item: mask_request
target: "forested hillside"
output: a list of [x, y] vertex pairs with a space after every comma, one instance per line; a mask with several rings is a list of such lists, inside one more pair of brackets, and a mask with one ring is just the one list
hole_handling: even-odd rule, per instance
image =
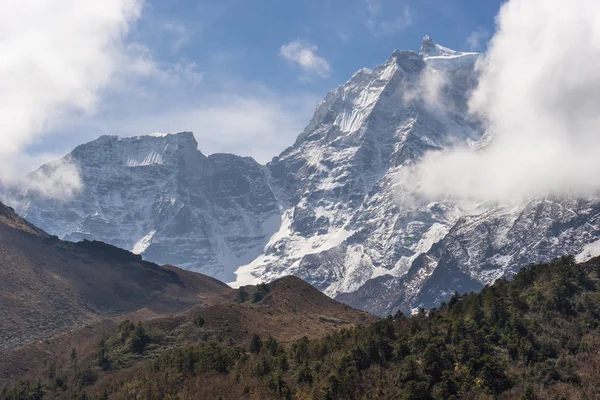
[[[112, 334], [93, 344], [81, 355], [74, 351], [50, 364], [43, 374], [4, 389], [3, 397], [10, 399], [61, 398], [114, 399], [244, 399], [312, 398], [317, 399], [587, 399], [600, 398], [600, 259], [577, 265], [569, 256], [550, 263], [526, 267], [509, 281], [501, 280], [477, 294], [457, 295], [439, 308], [408, 317], [401, 314], [387, 317], [369, 325], [345, 329], [316, 340], [303, 339], [285, 346], [267, 335], [248, 335], [242, 338], [229, 337], [227, 325], [208, 321], [200, 314], [190, 314], [186, 320], [144, 324], [121, 323]], [[253, 299], [237, 299], [248, 303], [265, 301], [258, 296]]]

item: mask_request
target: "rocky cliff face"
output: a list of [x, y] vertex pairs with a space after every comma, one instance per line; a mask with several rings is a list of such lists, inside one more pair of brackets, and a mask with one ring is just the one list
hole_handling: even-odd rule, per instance
[[47, 231], [70, 240], [94, 238], [132, 250], [155, 262], [178, 264], [240, 285], [268, 281], [293, 273], [331, 296], [379, 315], [433, 305], [457, 291], [474, 291], [530, 262], [546, 260], [560, 255], [593, 252], [600, 233], [598, 223], [599, 199], [534, 199], [525, 205], [474, 204], [457, 200], [421, 201], [414, 188], [399, 184], [398, 176], [406, 167], [418, 163], [424, 154], [462, 144], [479, 150], [493, 139], [493, 131], [470, 117], [467, 111], [469, 92], [478, 83], [475, 66], [479, 53], [461, 53], [439, 46], [426, 36], [420, 53], [396, 50], [386, 62], [373, 70], [362, 69], [343, 85], [331, 91], [317, 107], [313, 118], [294, 144], [265, 167], [251, 159], [219, 154], [204, 157], [190, 133], [132, 138], [104, 137], [77, 148], [65, 159], [80, 169], [85, 189], [70, 202], [49, 201], [30, 191], [23, 192], [20, 213]]
[[[268, 165], [274, 187], [280, 188], [279, 196], [286, 204], [280, 231], [272, 237], [263, 255], [238, 271], [239, 280], [269, 279], [291, 271], [332, 296], [355, 292], [369, 281], [381, 276], [401, 276], [407, 272], [416, 256], [429, 250], [432, 244], [443, 238], [460, 214], [457, 204], [436, 203], [417, 208], [402, 206], [401, 197], [409, 195], [396, 186], [396, 176], [402, 168], [417, 162], [426, 151], [443, 149], [458, 143], [475, 144], [481, 139], [484, 128], [467, 118], [466, 108], [468, 93], [476, 83], [474, 67], [478, 54], [454, 52], [436, 45], [428, 37], [424, 42], [421, 54], [408, 51], [397, 51], [382, 65], [372, 70], [361, 70], [345, 84], [329, 93], [318, 107], [312, 120], [293, 146]], [[427, 98], [426, 78], [439, 74], [437, 96], [444, 101], [437, 103]]]
[[83, 190], [68, 202], [46, 199], [31, 191], [26, 193], [26, 202], [20, 203], [20, 212], [30, 221], [67, 240], [76, 241], [84, 239], [100, 240], [135, 252], [154, 262], [175, 264], [185, 268], [199, 270], [225, 281], [234, 279], [233, 271], [237, 265], [251, 260], [260, 253], [270, 233], [279, 222], [279, 208], [267, 181], [264, 167], [251, 159], [225, 154], [204, 155], [197, 149], [198, 145], [191, 133], [129, 138], [106, 136], [78, 147], [66, 157], [66, 161], [78, 167], [83, 184]]

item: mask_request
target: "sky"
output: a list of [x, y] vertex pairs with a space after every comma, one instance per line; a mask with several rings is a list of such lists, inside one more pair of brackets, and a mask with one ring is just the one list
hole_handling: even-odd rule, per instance
[[[439, 44], [459, 50], [484, 51], [495, 30], [495, 17], [502, 2], [495, 0], [305, 0], [300, 1], [248, 0], [193, 1], [189, 0], [107, 0], [103, 2], [64, 0], [0, 0], [3, 9], [15, 11], [0, 18], [0, 50], [5, 54], [15, 54], [13, 65], [0, 65], [0, 77], [4, 80], [18, 76], [22, 77], [4, 85], [6, 114], [1, 117], [3, 142], [13, 145], [0, 145], [0, 155], [15, 154], [13, 168], [24, 171], [68, 153], [76, 146], [105, 134], [129, 136], [161, 132], [193, 131], [203, 153], [225, 152], [254, 157], [264, 164], [291, 144], [309, 121], [317, 104], [329, 90], [343, 83], [361, 68], [382, 64], [396, 48], [418, 50], [423, 36], [428, 33]], [[18, 24], [10, 24], [15, 12], [23, 12]], [[24, 99], [21, 109], [15, 97]]]

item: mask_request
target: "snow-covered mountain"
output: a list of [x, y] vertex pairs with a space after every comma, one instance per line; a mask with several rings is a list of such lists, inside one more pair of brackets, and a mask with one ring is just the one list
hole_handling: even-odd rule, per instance
[[47, 199], [30, 190], [27, 194], [25, 202], [19, 202], [17, 208], [29, 221], [66, 240], [96, 239], [130, 250], [158, 263], [167, 263], [204, 272], [225, 281], [235, 279], [233, 272], [238, 265], [249, 262], [260, 254], [271, 233], [279, 224], [279, 207], [268, 182], [265, 168], [252, 159], [225, 154], [204, 155], [197, 149], [198, 145], [192, 133], [185, 132], [172, 135], [160, 135], [126, 138], [103, 136], [96, 140], [78, 147], [65, 157], [65, 161], [78, 167], [83, 184], [83, 191], [69, 201]]
[[473, 204], [465, 201], [442, 199], [436, 202], [420, 201], [413, 188], [400, 184], [397, 176], [409, 166], [418, 163], [425, 153], [464, 144], [477, 151], [493, 140], [493, 131], [470, 117], [467, 111], [469, 93], [478, 81], [475, 64], [481, 55], [450, 50], [424, 37], [420, 53], [396, 50], [386, 62], [372, 70], [361, 69], [345, 84], [329, 92], [296, 142], [264, 167], [251, 159], [221, 154], [204, 157], [191, 133], [121, 139], [106, 136], [77, 148], [63, 160], [78, 167], [84, 184], [83, 191], [67, 202], [45, 199], [32, 190], [24, 190], [17, 206], [22, 215], [45, 230], [68, 240], [94, 238], [132, 250], [152, 261], [175, 264], [242, 285], [295, 274], [333, 297], [379, 315], [436, 304], [456, 291], [474, 291], [530, 262], [546, 260], [561, 255], [596, 251], [598, 247], [600, 199], [533, 199], [526, 205]]

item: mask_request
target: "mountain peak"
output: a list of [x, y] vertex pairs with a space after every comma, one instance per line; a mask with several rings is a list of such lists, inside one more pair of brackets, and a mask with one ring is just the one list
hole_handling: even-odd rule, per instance
[[177, 133], [155, 133], [147, 135], [126, 137], [122, 137], [114, 135], [104, 135], [95, 140], [77, 147], [69, 156], [88, 165], [124, 165], [132, 167], [178, 163], [184, 154], [191, 157], [204, 157], [198, 149], [198, 144], [192, 132], [179, 132]]
[[419, 74], [425, 66], [423, 59], [420, 55], [415, 52], [411, 50], [395, 50], [392, 54], [392, 59], [398, 67], [399, 67], [406, 73], [410, 73]]
[[430, 56], [437, 55], [438, 51], [437, 45], [429, 35], [425, 35], [422, 40], [420, 51], [420, 54], [424, 56]]
[[172, 139], [170, 140], [184, 141], [182, 142], [188, 141], [193, 142], [197, 144], [196, 140], [193, 133], [189, 131], [181, 131], [183, 132], [165, 133], [153, 133], [144, 136], [140, 136], [140, 138], [146, 137], [155, 138], [166, 138], [167, 140]]
[[102, 145], [113, 142], [135, 142], [137, 141], [154, 142], [177, 143], [187, 145], [198, 145], [193, 133], [188, 131], [181, 131], [183, 132], [167, 133], [152, 133], [144, 135], [122, 137], [117, 135], [103, 135], [92, 141], [80, 146], [97, 145]]
[[195, 138], [193, 133], [188, 131], [181, 131], [183, 132], [167, 133], [153, 133], [145, 135], [129, 137], [130, 138], [118, 138], [119, 141], [143, 141], [148, 142], [167, 143], [171, 143], [179, 145], [186, 147], [192, 147], [197, 150], [198, 144]]
[[429, 35], [425, 35], [423, 39], [421, 44], [420, 55], [425, 58], [427, 57], [448, 56], [455, 56], [465, 54], [440, 45], [435, 42]]

